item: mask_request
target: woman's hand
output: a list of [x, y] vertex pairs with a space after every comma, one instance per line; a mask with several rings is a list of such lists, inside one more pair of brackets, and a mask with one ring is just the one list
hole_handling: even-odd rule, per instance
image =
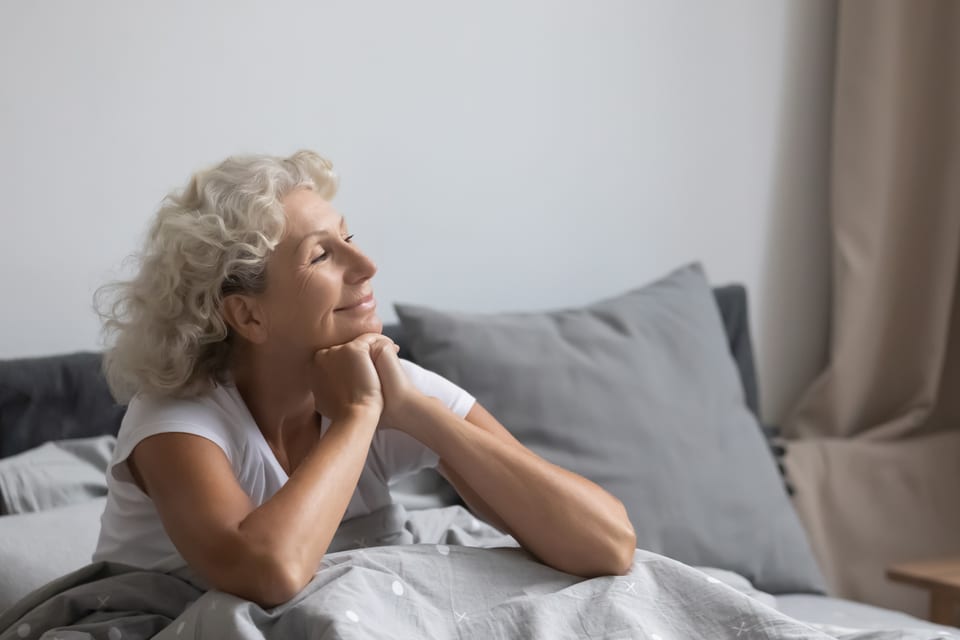
[[374, 411], [379, 415], [383, 412], [385, 404], [381, 381], [373, 359], [384, 351], [396, 354], [396, 346], [391, 339], [378, 333], [365, 333], [346, 343], [318, 350], [314, 355], [313, 362], [316, 374], [311, 382], [317, 411], [335, 421], [343, 418], [355, 410]]
[[395, 349], [385, 348], [374, 354], [373, 360], [376, 371], [379, 377], [384, 401], [384, 407], [379, 425], [383, 428], [392, 428], [405, 431], [409, 420], [410, 411], [414, 403], [426, 397], [422, 393], [410, 380], [401, 365], [398, 355], [399, 347]]

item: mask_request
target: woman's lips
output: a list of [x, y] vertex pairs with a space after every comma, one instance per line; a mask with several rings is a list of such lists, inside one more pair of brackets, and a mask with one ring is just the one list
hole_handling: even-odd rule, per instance
[[376, 301], [373, 295], [370, 294], [365, 297], [359, 302], [351, 306], [337, 309], [334, 311], [367, 311], [376, 307]]

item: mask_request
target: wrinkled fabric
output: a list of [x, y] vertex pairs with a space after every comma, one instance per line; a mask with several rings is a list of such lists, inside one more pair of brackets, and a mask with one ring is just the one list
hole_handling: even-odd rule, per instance
[[552, 569], [518, 546], [516, 541], [458, 506], [409, 512], [399, 505], [390, 506], [343, 524], [313, 580], [291, 600], [270, 610], [221, 591], [202, 591], [188, 575], [153, 572], [107, 562], [92, 564], [39, 589], [0, 617], [0, 640], [105, 638], [179, 640], [187, 638], [447, 638], [476, 639], [640, 638], [781, 638], [907, 639], [936, 637], [928, 631], [862, 631], [847, 629], [834, 636], [783, 614], [770, 606], [772, 599], [741, 584], [727, 584], [723, 579], [728, 572], [708, 572], [647, 551], [637, 550], [629, 574], [586, 579]]

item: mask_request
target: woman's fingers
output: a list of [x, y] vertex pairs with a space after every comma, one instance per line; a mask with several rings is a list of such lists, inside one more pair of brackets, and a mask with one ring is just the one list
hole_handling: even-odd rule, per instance
[[384, 350], [392, 348], [395, 354], [399, 354], [399, 346], [394, 343], [390, 338], [382, 341], [378, 341], [371, 346], [370, 351], [373, 360], [375, 363]]
[[395, 344], [391, 338], [382, 334], [374, 333], [363, 334], [354, 340], [366, 344], [372, 353], [376, 351], [378, 354], [379, 350], [389, 345], [393, 345]]
[[355, 338], [346, 344], [351, 345], [365, 347], [369, 352], [376, 343], [383, 339], [382, 334], [370, 333], [363, 334]]
[[408, 376], [399, 357], [399, 347], [391, 342], [392, 349], [382, 346], [379, 350], [373, 362], [381, 383], [381, 387], [384, 401], [383, 427], [404, 430], [407, 426], [411, 418], [410, 411], [420, 393]]
[[376, 366], [376, 357], [388, 346], [394, 345], [393, 341], [379, 333], [368, 333], [356, 337], [348, 342], [321, 349], [314, 354], [315, 377], [314, 395], [318, 410], [322, 413], [332, 415], [351, 405], [362, 404], [377, 404], [381, 410], [384, 403], [382, 386]]
[[[376, 346], [383, 344], [390, 344], [396, 346], [394, 342], [387, 336], [377, 333], [366, 333], [358, 336], [349, 341], [349, 342], [320, 349], [314, 354], [314, 358], [321, 357], [325, 353], [335, 349], [347, 347], [359, 347], [367, 351], [373, 355], [376, 350], [377, 353], [382, 346]], [[399, 351], [399, 347], [397, 347], [397, 352]]]

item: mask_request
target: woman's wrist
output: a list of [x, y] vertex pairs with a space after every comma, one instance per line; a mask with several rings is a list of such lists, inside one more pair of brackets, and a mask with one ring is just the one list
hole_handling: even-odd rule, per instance
[[331, 416], [331, 423], [340, 422], [349, 422], [354, 424], [375, 425], [379, 422], [383, 409], [382, 404], [372, 403], [357, 403], [344, 406], [337, 416]]
[[410, 435], [416, 437], [416, 431], [428, 424], [428, 418], [431, 408], [435, 410], [438, 404], [442, 406], [441, 401], [436, 398], [424, 394], [418, 390], [416, 393], [412, 394], [407, 398], [400, 417], [398, 427]]

